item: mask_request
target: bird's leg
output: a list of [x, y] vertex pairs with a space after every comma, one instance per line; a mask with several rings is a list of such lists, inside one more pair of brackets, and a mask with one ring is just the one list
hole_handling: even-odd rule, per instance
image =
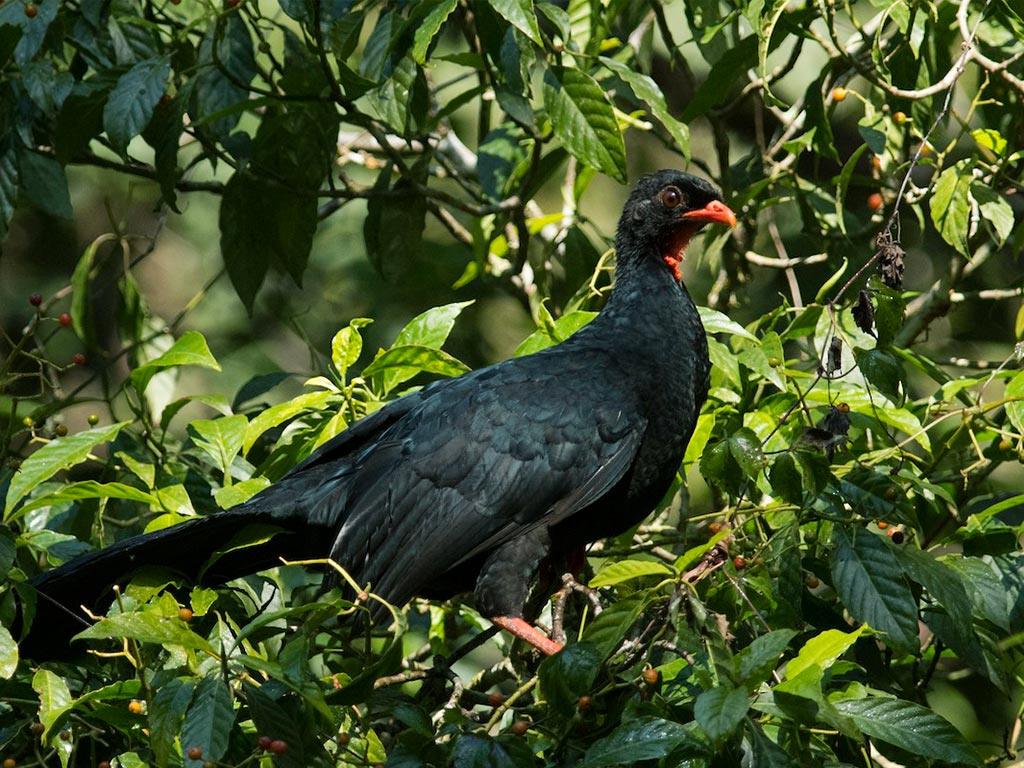
[[564, 645], [553, 640], [521, 618], [506, 616], [490, 617], [493, 623], [518, 638], [523, 640], [536, 648], [546, 655], [552, 655], [562, 650]]

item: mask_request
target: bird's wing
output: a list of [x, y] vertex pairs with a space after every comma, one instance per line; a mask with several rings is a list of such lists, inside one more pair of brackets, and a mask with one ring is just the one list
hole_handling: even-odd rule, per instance
[[608, 382], [591, 380], [550, 366], [509, 365], [448, 382], [423, 398], [347, 462], [339, 463], [335, 477], [320, 477], [317, 490], [309, 496], [308, 515], [322, 523], [333, 514], [336, 533], [330, 556], [349, 570], [358, 581], [371, 583], [376, 592], [398, 603], [431, 586], [431, 582], [470, 556], [486, 551], [533, 528], [570, 516], [603, 495], [623, 477], [635, 458], [646, 424], [638, 404], [609, 393]]

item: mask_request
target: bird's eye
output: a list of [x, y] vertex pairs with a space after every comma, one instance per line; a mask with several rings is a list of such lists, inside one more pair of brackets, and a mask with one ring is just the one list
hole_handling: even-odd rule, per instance
[[669, 186], [660, 192], [660, 202], [667, 208], [674, 208], [679, 206], [683, 200], [683, 196], [680, 190], [673, 186]]

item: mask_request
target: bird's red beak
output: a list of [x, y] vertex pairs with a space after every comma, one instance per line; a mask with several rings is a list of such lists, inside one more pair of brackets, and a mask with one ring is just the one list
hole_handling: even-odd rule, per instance
[[725, 224], [733, 227], [737, 227], [737, 219], [735, 213], [721, 201], [713, 200], [706, 207], [683, 214], [682, 218], [702, 223], [712, 223]]

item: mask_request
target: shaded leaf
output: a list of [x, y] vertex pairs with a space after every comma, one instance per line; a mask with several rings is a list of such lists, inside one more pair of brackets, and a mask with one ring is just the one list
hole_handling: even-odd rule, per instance
[[130, 140], [140, 134], [150, 121], [154, 108], [164, 94], [170, 73], [170, 60], [167, 56], [140, 61], [120, 77], [106, 100], [103, 116], [103, 126], [115, 150], [124, 155]]
[[708, 746], [697, 733], [693, 723], [684, 724], [655, 717], [644, 716], [621, 723], [611, 734], [596, 741], [588, 748], [582, 764], [586, 768], [610, 765], [634, 765], [641, 761], [659, 759], [681, 748], [693, 755], [707, 754]]

